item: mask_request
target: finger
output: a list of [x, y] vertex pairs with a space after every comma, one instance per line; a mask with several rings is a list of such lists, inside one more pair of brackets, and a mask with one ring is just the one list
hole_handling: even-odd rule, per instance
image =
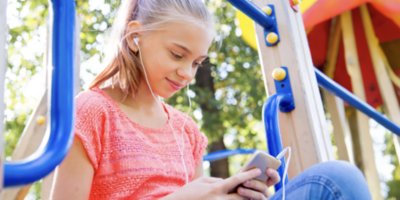
[[265, 200], [268, 198], [263, 193], [249, 189], [243, 187], [239, 187], [237, 191], [240, 196], [245, 197], [250, 199], [259, 200]]
[[222, 189], [226, 192], [228, 192], [232, 190], [237, 186], [242, 183], [248, 180], [250, 180], [260, 175], [261, 174], [261, 170], [257, 168], [242, 172], [241, 172], [222, 181], [221, 183]]
[[268, 196], [268, 186], [264, 183], [260, 181], [256, 180], [250, 180], [243, 183], [244, 188], [245, 187], [252, 190], [257, 191], [267, 196]]
[[231, 200], [244, 200], [248, 199], [244, 197], [239, 195], [240, 194], [234, 193], [230, 194], [229, 195], [228, 193], [227, 198], [224, 199]]
[[202, 180], [206, 183], [213, 183], [221, 181], [225, 180], [224, 179], [216, 177], [202, 177]]
[[271, 168], [268, 168], [266, 171], [266, 176], [268, 177], [267, 182], [268, 183], [266, 183], [268, 187], [272, 186], [279, 182], [280, 182], [280, 177], [277, 171]]

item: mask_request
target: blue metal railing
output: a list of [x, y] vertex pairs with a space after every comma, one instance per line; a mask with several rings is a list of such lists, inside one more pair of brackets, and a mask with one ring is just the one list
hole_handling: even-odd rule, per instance
[[228, 0], [231, 4], [240, 10], [256, 22], [260, 25], [266, 29], [268, 29], [275, 25], [276, 25], [274, 20], [269, 16], [266, 14], [255, 5], [251, 2], [247, 0]]
[[52, 75], [51, 98], [51, 106], [50, 137], [47, 144], [43, 150], [39, 150], [33, 155], [25, 160], [21, 161], [5, 163], [4, 170], [4, 186], [7, 187], [29, 184], [42, 178], [51, 172], [63, 160], [69, 149], [72, 143], [73, 135], [72, 130], [73, 124], [74, 102], [74, 61], [74, 52], [75, 46], [74, 42], [75, 22], [75, 3], [71, 0], [52, 0], [54, 13], [53, 24], [53, 53], [52, 57], [54, 69]]
[[[281, 152], [283, 148], [279, 126], [278, 107], [281, 112], [291, 112], [295, 107], [292, 91], [290, 83], [290, 78], [287, 67], [281, 67], [281, 69], [285, 71], [284, 79], [280, 80], [274, 80], [275, 84], [276, 93], [268, 98], [264, 105], [262, 112], [262, 116], [264, 124], [267, 143], [267, 147], [270, 154], [275, 157]], [[288, 177], [283, 177], [286, 164], [284, 156], [281, 160], [281, 165], [277, 170], [280, 176], [287, 184], [288, 180]], [[275, 189], [278, 190], [282, 187], [282, 181], [275, 185]]]
[[339, 97], [371, 118], [375, 120], [380, 124], [400, 137], [400, 127], [385, 117], [385, 116], [378, 112], [372, 107], [366, 103], [361, 100], [342, 86], [332, 80], [317, 69], [315, 69], [315, 72], [317, 79], [318, 84], [325, 89]]
[[[287, 94], [274, 94], [268, 98], [266, 103], [264, 105], [263, 111], [262, 113], [265, 130], [267, 141], [267, 146], [270, 154], [275, 157], [282, 151], [283, 147], [280, 132], [279, 125], [278, 108], [280, 104], [288, 102], [293, 101], [292, 96]], [[277, 170], [280, 176], [283, 177], [284, 170], [286, 165], [284, 157], [281, 160], [281, 166]], [[275, 185], [275, 189], [278, 190], [282, 187], [282, 181]], [[286, 179], [285, 182], [288, 183], [287, 176], [281, 179]]]
[[264, 37], [267, 38], [272, 32], [275, 38], [276, 35], [276, 41], [265, 40], [265, 44], [268, 46], [274, 46], [278, 44], [280, 40], [279, 32], [276, 19], [275, 13], [275, 9], [273, 5], [265, 5], [265, 9], [269, 10], [268, 14], [262, 10], [258, 8], [259, 7], [250, 1], [246, 0], [228, 0], [231, 4], [237, 8], [251, 18], [257, 23], [264, 28]]

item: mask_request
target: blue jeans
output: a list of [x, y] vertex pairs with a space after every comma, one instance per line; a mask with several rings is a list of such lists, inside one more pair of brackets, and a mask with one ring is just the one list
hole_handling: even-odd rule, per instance
[[[287, 200], [361, 200], [370, 200], [371, 198], [370, 194], [363, 175], [355, 166], [343, 161], [329, 161], [314, 166], [308, 169], [288, 182], [285, 187]], [[271, 197], [271, 200], [278, 200], [282, 199], [282, 188]]]

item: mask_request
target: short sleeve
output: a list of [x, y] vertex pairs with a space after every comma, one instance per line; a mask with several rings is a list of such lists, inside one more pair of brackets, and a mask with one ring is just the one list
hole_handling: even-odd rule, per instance
[[200, 131], [196, 123], [190, 118], [188, 121], [188, 125], [187, 127], [189, 135], [189, 137], [192, 148], [193, 157], [195, 162], [195, 166], [199, 166], [202, 163], [203, 159], [202, 159], [205, 152], [205, 150], [208, 144], [208, 140], [206, 136], [201, 132]]
[[101, 139], [103, 134], [104, 114], [102, 107], [95, 96], [93, 91], [88, 91], [86, 94], [85, 92], [77, 97], [76, 102], [76, 107], [75, 130], [75, 135], [81, 142], [92, 165], [95, 170], [98, 168], [101, 152], [102, 147], [101, 143]]

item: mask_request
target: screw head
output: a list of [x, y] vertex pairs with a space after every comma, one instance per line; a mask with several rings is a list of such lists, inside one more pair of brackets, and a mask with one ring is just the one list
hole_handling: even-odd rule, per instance
[[281, 81], [285, 79], [287, 74], [286, 75], [286, 71], [284, 69], [280, 68], [275, 68], [272, 72], [272, 76], [274, 80], [279, 81]]
[[45, 124], [46, 120], [46, 117], [45, 117], [41, 115], [39, 117], [38, 115], [36, 122], [38, 125], [42, 125]]
[[266, 38], [267, 42], [271, 44], [275, 44], [278, 40], [278, 35], [276, 33], [272, 32], [270, 33], [268, 33]]
[[272, 13], [272, 10], [270, 6], [266, 6], [262, 8], [262, 11], [268, 15], [269, 17]]

